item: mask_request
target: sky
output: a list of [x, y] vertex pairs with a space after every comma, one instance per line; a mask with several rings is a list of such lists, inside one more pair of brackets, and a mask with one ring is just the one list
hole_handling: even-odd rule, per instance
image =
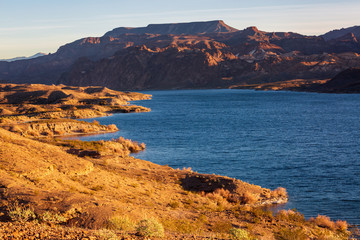
[[7, 59], [20, 56], [30, 56], [38, 52], [53, 53], [62, 45], [89, 36], [96, 37], [101, 36], [116, 27], [142, 27], [152, 23], [169, 23], [216, 20], [224, 20], [226, 24], [241, 30], [250, 26], [254, 26], [263, 31], [290, 31], [308, 35], [320, 35], [334, 29], [360, 25], [360, 0], [354, 0], [254, 0], [179, 0], [175, 1], [167, 0], [37, 0], [0, 0], [0, 59]]

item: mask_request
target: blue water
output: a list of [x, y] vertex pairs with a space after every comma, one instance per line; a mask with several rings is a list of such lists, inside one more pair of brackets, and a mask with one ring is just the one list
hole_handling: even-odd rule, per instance
[[145, 92], [153, 95], [153, 99], [134, 103], [152, 108], [150, 113], [120, 114], [96, 119], [102, 124], [116, 124], [121, 131], [111, 134], [83, 137], [83, 140], [111, 139], [121, 136], [137, 141], [146, 143], [146, 150], [135, 156], [159, 164], [166, 164], [175, 168], [191, 167], [194, 171], [224, 175], [236, 178], [271, 189], [281, 186], [287, 188], [290, 198], [285, 208], [295, 208], [308, 217], [320, 214], [327, 215], [334, 219], [344, 219], [353, 224], [360, 224], [360, 94], [328, 94], [285, 92], [265, 92], [246, 90], [182, 90], [180, 91], [155, 91]]

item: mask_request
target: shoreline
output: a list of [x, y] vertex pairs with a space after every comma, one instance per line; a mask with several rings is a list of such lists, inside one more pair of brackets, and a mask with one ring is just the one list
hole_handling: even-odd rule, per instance
[[[113, 228], [115, 219], [126, 219], [139, 223], [150, 216], [158, 221], [166, 230], [166, 239], [178, 239], [177, 236], [187, 239], [200, 234], [202, 240], [211, 237], [226, 239], [231, 238], [231, 231], [242, 231], [253, 237], [269, 236], [268, 240], [289, 233], [301, 232], [313, 238], [315, 229], [321, 234], [326, 232], [332, 236], [344, 236], [348, 234], [346, 228], [338, 232], [341, 225], [329, 220], [331, 224], [322, 229], [320, 219], [305, 220], [301, 213], [283, 210], [276, 214], [258, 207], [275, 203], [286, 202], [288, 197], [285, 189], [281, 188], [272, 190], [224, 176], [197, 173], [189, 169], [178, 170], [131, 157], [130, 153], [144, 150], [146, 145], [122, 138], [111, 141], [97, 141], [89, 143], [78, 140], [66, 142], [53, 142], [54, 134], [41, 132], [49, 129], [54, 132], [63, 130], [76, 131], [85, 131], [96, 128], [107, 128], [97, 122], [87, 123], [66, 119], [46, 120], [40, 123], [30, 122], [22, 128], [16, 120], [14, 127], [9, 129], [14, 133], [0, 129], [0, 150], [6, 146], [7, 151], [0, 151], [3, 167], [0, 182], [1, 187], [7, 194], [0, 206], [14, 204], [13, 197], [29, 203], [37, 218], [43, 219], [45, 214], [49, 211], [65, 218], [67, 225], [91, 229], [104, 228], [119, 236], [128, 235], [137, 239], [139, 232], [133, 223], [128, 229]], [[37, 130], [44, 142], [31, 138], [29, 133], [21, 134], [28, 129]], [[87, 133], [76, 133], [77, 137]], [[10, 209], [3, 213], [8, 214]]]

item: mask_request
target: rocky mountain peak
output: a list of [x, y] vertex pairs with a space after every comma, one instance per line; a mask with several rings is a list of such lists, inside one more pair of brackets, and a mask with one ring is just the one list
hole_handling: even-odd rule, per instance
[[360, 26], [352, 26], [354, 27], [344, 28], [338, 29], [330, 31], [320, 36], [322, 37], [327, 41], [334, 39], [336, 39], [344, 36], [345, 35], [350, 34], [348, 33], [353, 33], [356, 39], [357, 38], [359, 41], [360, 37]]

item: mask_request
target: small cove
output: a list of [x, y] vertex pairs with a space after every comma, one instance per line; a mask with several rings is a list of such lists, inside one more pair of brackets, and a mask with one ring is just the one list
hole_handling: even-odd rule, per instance
[[134, 157], [160, 164], [166, 164], [175, 168], [191, 167], [195, 171], [203, 173], [213, 173], [236, 178], [271, 189], [281, 186], [288, 190], [290, 198], [285, 208], [295, 208], [308, 217], [320, 214], [327, 215], [334, 219], [344, 219], [351, 223], [360, 225], [360, 94], [328, 94], [285, 92], [262, 92], [247, 90], [176, 90], [172, 91], [146, 91], [154, 96], [152, 100], [134, 102], [134, 104], [150, 107], [152, 111], [148, 113], [119, 114], [95, 119], [102, 124], [116, 124], [121, 131], [114, 133], [79, 137], [83, 140], [94, 140], [118, 138], [119, 136], [146, 143], [147, 149]]

